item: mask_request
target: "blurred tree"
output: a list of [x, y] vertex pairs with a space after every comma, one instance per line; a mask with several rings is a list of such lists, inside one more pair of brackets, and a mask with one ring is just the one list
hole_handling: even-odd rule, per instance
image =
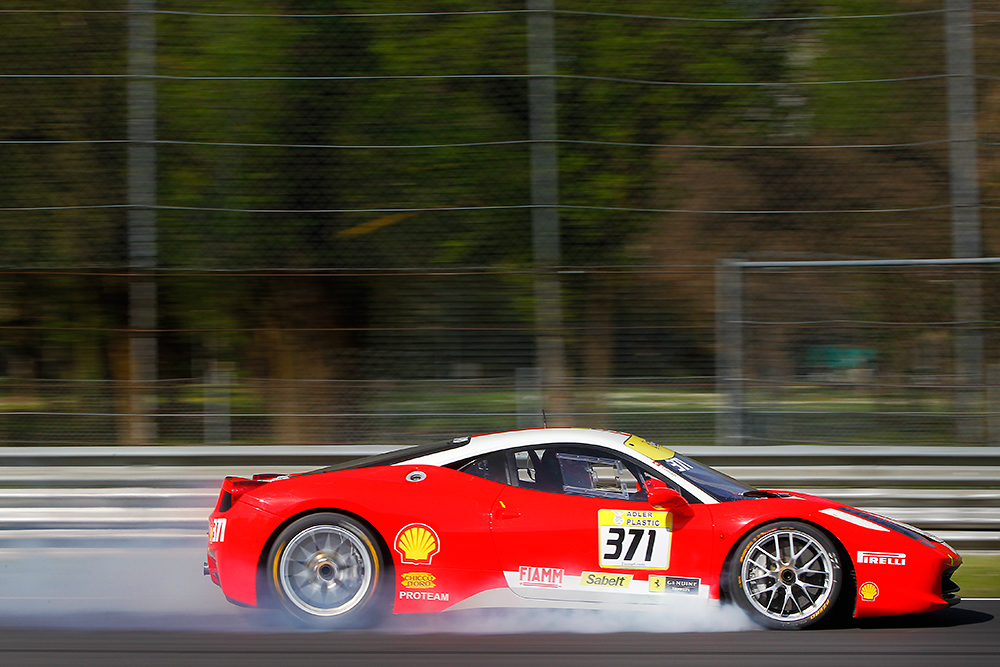
[[[464, 364], [475, 355], [506, 374], [531, 354], [496, 360], [479, 351], [505, 326], [523, 347], [531, 337], [530, 238], [525, 16], [523, 0], [497, 0], [487, 12], [471, 0], [334, 0], [216, 0], [198, 4], [158, 0], [158, 156], [160, 263], [171, 274], [161, 282], [164, 378], [188, 375], [195, 357], [219, 357], [261, 375], [289, 380], [343, 378], [375, 371], [359, 368], [362, 348], [372, 357], [395, 344], [389, 335], [364, 332], [404, 330], [426, 358], [385, 365], [400, 375], [428, 375], [428, 363]], [[940, 1], [843, 0], [636, 0], [625, 7], [602, 0], [567, 0], [556, 3], [561, 218], [564, 264], [573, 267], [712, 265], [722, 255], [764, 252], [920, 256], [947, 255], [948, 215], [930, 207], [946, 202], [945, 157], [944, 139], [943, 88], [942, 68]], [[124, 202], [126, 16], [112, 12], [40, 13], [0, 14], [0, 74], [33, 76], [3, 79], [0, 110], [0, 198], [11, 211], [0, 212], [0, 266], [48, 268], [123, 267], [125, 222]], [[641, 356], [612, 351], [639, 345], [617, 323], [661, 333], [674, 324], [711, 328], [714, 300], [709, 272], [666, 272], [652, 286], [596, 271], [566, 279], [570, 352], [577, 375], [601, 378], [620, 373], [709, 373], [713, 345], [705, 335], [650, 335], [648, 345], [684, 347], [686, 354]], [[8, 325], [0, 344], [8, 356], [42, 357], [41, 347], [74, 348], [45, 374], [123, 378], [123, 279], [25, 274], [0, 278], [0, 324]], [[435, 276], [409, 280], [371, 272], [414, 269], [500, 269], [504, 276], [470, 279], [459, 299]], [[309, 400], [336, 407], [356, 397], [295, 390], [272, 396], [274, 411], [300, 415]], [[285, 441], [337, 438], [332, 420], [321, 434], [290, 417], [277, 426]], [[106, 9], [97, 0], [57, 0], [55, 9]], [[997, 118], [996, 85], [982, 85], [987, 118]], [[983, 163], [992, 170], [985, 196], [995, 192], [995, 152]], [[660, 298], [647, 309], [633, 306], [653, 291]], [[862, 18], [834, 18], [926, 11], [930, 13]], [[428, 321], [452, 332], [421, 330]], [[799, 214], [797, 210], [871, 212]], [[221, 277], [233, 269], [249, 272], [241, 278]]]
[[[0, 212], [0, 265], [6, 269], [0, 280], [0, 373], [6, 377], [90, 380], [108, 377], [108, 369], [127, 352], [127, 339], [117, 332], [124, 326], [123, 285], [111, 277], [85, 274], [97, 267], [121, 266], [124, 250], [124, 169], [125, 84], [120, 77], [125, 71], [126, 17], [113, 13], [57, 13], [67, 9], [100, 10], [105, 3], [58, 1], [46, 6], [56, 12], [4, 13], [0, 18], [0, 73], [4, 74], [0, 96], [0, 200], [6, 211]], [[97, 390], [80, 392], [77, 403], [84, 411], [109, 412], [109, 397]], [[64, 439], [66, 433], [45, 432], [42, 437], [52, 440]], [[21, 440], [22, 432], [9, 433], [12, 441]]]

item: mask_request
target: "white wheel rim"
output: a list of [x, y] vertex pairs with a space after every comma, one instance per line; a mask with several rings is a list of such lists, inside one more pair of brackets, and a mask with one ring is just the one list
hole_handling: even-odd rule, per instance
[[278, 577], [282, 591], [295, 606], [310, 614], [318, 616], [334, 616], [348, 612], [362, 602], [370, 590], [376, 566], [366, 543], [352, 531], [337, 526], [321, 525], [308, 528], [292, 538], [280, 555], [278, 566]]
[[776, 621], [797, 621], [809, 617], [821, 609], [829, 600], [834, 582], [832, 561], [828, 552], [815, 538], [802, 531], [791, 529], [772, 531], [758, 538], [748, 547], [741, 569], [741, 584], [743, 592], [753, 608], [766, 617]]

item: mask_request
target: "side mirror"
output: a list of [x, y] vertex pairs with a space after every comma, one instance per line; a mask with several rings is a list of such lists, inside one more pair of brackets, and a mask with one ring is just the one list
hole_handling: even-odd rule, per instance
[[680, 493], [659, 480], [653, 479], [647, 481], [646, 485], [647, 495], [647, 501], [653, 506], [675, 512], [679, 515], [684, 516], [692, 514], [689, 504]]

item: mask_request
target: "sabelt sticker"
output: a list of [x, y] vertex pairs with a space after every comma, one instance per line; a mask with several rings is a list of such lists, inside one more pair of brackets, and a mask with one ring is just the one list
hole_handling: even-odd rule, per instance
[[552, 588], [559, 588], [563, 587], [564, 570], [560, 568], [553, 568], [526, 566], [519, 567], [519, 584], [522, 586]]
[[210, 521], [209, 532], [209, 541], [221, 543], [224, 542], [227, 522], [227, 518], [215, 518]]
[[651, 575], [649, 578], [649, 591], [655, 593], [675, 593], [693, 595], [698, 595], [700, 590], [700, 578], [694, 578], [669, 576]]
[[401, 574], [401, 582], [404, 587], [421, 589], [434, 588], [436, 579], [435, 575], [427, 572], [410, 572]]
[[872, 582], [867, 582], [860, 586], [858, 592], [860, 598], [864, 601], [869, 602], [875, 600], [879, 594], [879, 590], [876, 584]]
[[669, 565], [672, 519], [670, 512], [638, 510], [600, 509], [598, 518], [600, 566], [604, 568], [653, 569], [667, 569]]
[[590, 586], [612, 588], [628, 589], [632, 581], [633, 575], [610, 574], [606, 573], [588, 572], [582, 572], [580, 579], [581, 586]]
[[418, 523], [413, 523], [401, 528], [394, 541], [395, 549], [400, 555], [402, 563], [419, 564], [430, 564], [434, 555], [440, 551], [440, 541], [435, 531], [427, 525]]
[[858, 551], [857, 554], [858, 564], [865, 564], [898, 565], [902, 566], [906, 564], [906, 553], [901, 553]]

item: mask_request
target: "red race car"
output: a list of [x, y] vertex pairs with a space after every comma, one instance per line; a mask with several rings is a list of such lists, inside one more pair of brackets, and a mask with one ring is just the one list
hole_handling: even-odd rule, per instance
[[680, 595], [735, 602], [761, 624], [778, 629], [806, 628], [837, 610], [860, 617], [927, 612], [956, 604], [958, 587], [950, 579], [962, 559], [949, 545], [911, 526], [812, 495], [755, 489], [678, 453], [627, 433], [552, 427], [464, 437], [443, 444], [411, 448], [291, 476], [255, 475], [253, 479], [227, 477], [210, 520], [207, 572], [231, 602], [242, 605], [281, 608], [300, 621], [323, 628], [374, 624], [386, 613], [432, 612], [489, 607], [559, 607], [592, 608], [625, 604], [668, 605]]

